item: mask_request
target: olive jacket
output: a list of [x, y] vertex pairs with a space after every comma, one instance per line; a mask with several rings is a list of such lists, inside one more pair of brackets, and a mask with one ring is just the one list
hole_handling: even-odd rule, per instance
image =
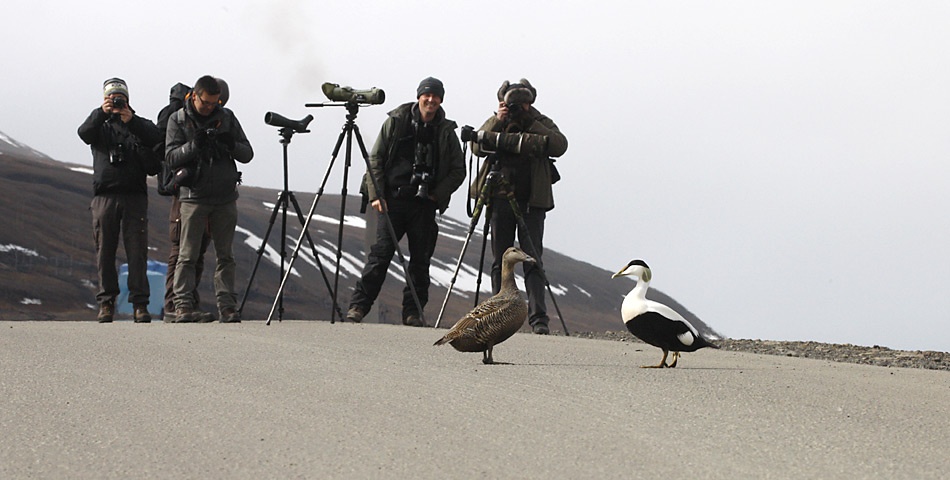
[[[461, 146], [455, 130], [457, 126], [456, 122], [445, 118], [444, 110], [440, 107], [433, 123], [436, 129], [434, 137], [437, 146], [434, 161], [434, 179], [428, 191], [434, 198], [440, 212], [444, 213], [448, 207], [451, 195], [464, 181], [466, 174]], [[364, 175], [361, 191], [370, 202], [389, 196], [385, 173], [388, 164], [394, 157], [399, 140], [412, 134], [411, 123], [412, 108], [417, 102], [410, 102], [401, 105], [388, 113], [388, 117], [384, 122], [369, 157], [370, 170], [383, 193], [377, 192], [368, 176]]]
[[[543, 145], [539, 149], [543, 154], [517, 154], [505, 153], [509, 159], [513, 157], [529, 164], [531, 192], [528, 196], [528, 207], [533, 208], [539, 208], [546, 211], [554, 208], [553, 184], [558, 179], [555, 173], [552, 157], [559, 157], [566, 152], [568, 145], [567, 139], [552, 120], [539, 112], [536, 108], [531, 107], [529, 113], [532, 122], [521, 133], [536, 135], [532, 140], [540, 141]], [[500, 120], [493, 114], [483, 124], [478, 130], [488, 132], [505, 132], [508, 126], [506, 121]], [[478, 179], [472, 186], [470, 194], [473, 198], [477, 198], [490, 167], [490, 162], [484, 161], [479, 172]], [[479, 156], [486, 156], [494, 152], [488, 150], [476, 144], [473, 148], [474, 153]]]

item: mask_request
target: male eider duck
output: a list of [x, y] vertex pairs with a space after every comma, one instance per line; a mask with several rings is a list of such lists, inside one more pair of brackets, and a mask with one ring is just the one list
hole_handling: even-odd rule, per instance
[[439, 340], [434, 345], [449, 343], [457, 350], [463, 352], [483, 352], [483, 363], [488, 364], [494, 363], [492, 356], [493, 347], [509, 338], [521, 328], [528, 315], [527, 301], [523, 293], [519, 291], [514, 278], [514, 266], [520, 262], [535, 262], [535, 260], [516, 247], [510, 247], [505, 251], [502, 261], [502, 284], [498, 293], [480, 304], [462, 318]]
[[[612, 278], [631, 275], [638, 277], [638, 283], [624, 299], [621, 310], [623, 320], [629, 331], [644, 342], [662, 349], [663, 357], [659, 365], [642, 366], [642, 368], [675, 368], [681, 352], [692, 352], [704, 347], [719, 348], [705, 340], [692, 325], [681, 315], [665, 304], [645, 299], [652, 275], [649, 267], [643, 260], [632, 260], [620, 271], [612, 276]], [[671, 364], [666, 364], [668, 353], [673, 352]]]

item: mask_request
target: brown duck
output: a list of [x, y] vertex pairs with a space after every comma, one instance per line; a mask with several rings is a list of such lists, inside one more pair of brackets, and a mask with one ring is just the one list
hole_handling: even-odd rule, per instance
[[439, 340], [434, 345], [449, 343], [457, 350], [463, 352], [483, 352], [483, 363], [488, 364], [494, 363], [492, 356], [493, 347], [509, 338], [520, 329], [527, 317], [528, 308], [525, 296], [517, 287], [514, 277], [514, 266], [520, 262], [536, 262], [516, 246], [507, 249], [503, 256], [502, 267], [502, 284], [498, 293], [480, 304], [462, 318]]

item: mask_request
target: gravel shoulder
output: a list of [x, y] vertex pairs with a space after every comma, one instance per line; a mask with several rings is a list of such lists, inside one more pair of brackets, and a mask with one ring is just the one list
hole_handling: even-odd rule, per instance
[[[769, 355], [826, 360], [840, 362], [889, 367], [918, 368], [936, 370], [950, 370], [950, 353], [937, 351], [914, 351], [896, 350], [880, 346], [869, 347], [850, 344], [833, 344], [809, 341], [781, 341], [725, 338], [713, 342], [723, 350]], [[576, 337], [602, 339], [638, 343], [643, 343], [629, 332], [607, 332], [601, 333], [588, 332], [571, 334]]]

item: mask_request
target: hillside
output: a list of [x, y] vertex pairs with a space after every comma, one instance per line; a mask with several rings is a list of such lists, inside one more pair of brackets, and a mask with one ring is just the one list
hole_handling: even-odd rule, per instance
[[[0, 208], [3, 212], [5, 228], [0, 231], [0, 319], [88, 320], [94, 318], [96, 272], [89, 206], [92, 195], [91, 167], [58, 162], [0, 133]], [[612, 273], [549, 249], [543, 256], [551, 285], [569, 330], [598, 332], [620, 329], [620, 301], [634, 284], [628, 279], [611, 280]], [[278, 190], [242, 186], [235, 246], [239, 295], [243, 295], [278, 195]], [[283, 319], [330, 319], [332, 299], [310, 248], [302, 248], [285, 291]], [[443, 215], [439, 220], [440, 237], [432, 263], [432, 283], [426, 317], [431, 325], [437, 317], [469, 225]], [[340, 264], [338, 301], [345, 312], [351, 290], [365, 259], [364, 235], [366, 222], [358, 212], [360, 199], [352, 195], [347, 198], [342, 257]], [[244, 318], [266, 318], [279, 285], [280, 221], [279, 216], [249, 293]], [[309, 229], [330, 284], [334, 283], [340, 195], [322, 195]], [[474, 234], [441, 325], [448, 327], [473, 305], [481, 234]], [[169, 247], [168, 232], [169, 198], [158, 195], [150, 178], [149, 235], [151, 259], [165, 263]], [[399, 322], [403, 277], [401, 266], [395, 258], [377, 305], [380, 323]], [[661, 292], [651, 288], [648, 297], [676, 306], [704, 335], [720, 336], [687, 309]], [[300, 233], [300, 224], [291, 210], [287, 223], [287, 253], [288, 259]], [[202, 286], [202, 299], [213, 299], [209, 273], [213, 270], [213, 258], [208, 258]], [[294, 192], [304, 214], [310, 209], [314, 193]], [[483, 278], [481, 299], [487, 298], [491, 280]], [[552, 328], [561, 329], [549, 297]], [[213, 305], [204, 300], [203, 309], [213, 309]], [[124, 252], [119, 248], [119, 261], [124, 263]], [[404, 239], [403, 252], [409, 255]]]

